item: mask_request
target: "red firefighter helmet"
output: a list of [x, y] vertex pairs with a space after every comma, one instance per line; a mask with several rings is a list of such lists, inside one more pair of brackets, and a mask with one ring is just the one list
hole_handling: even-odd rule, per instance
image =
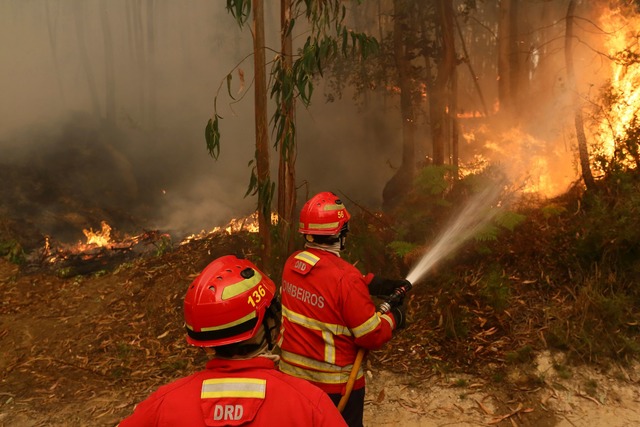
[[349, 220], [350, 216], [342, 202], [333, 192], [322, 192], [317, 194], [307, 201], [303, 207], [300, 214], [299, 232], [303, 234], [320, 235], [338, 235]]
[[249, 261], [230, 255], [219, 258], [210, 263], [189, 286], [184, 301], [184, 314], [187, 332], [187, 342], [198, 347], [216, 347], [248, 340], [256, 334], [263, 320], [267, 309], [271, 303], [276, 291], [274, 282]]

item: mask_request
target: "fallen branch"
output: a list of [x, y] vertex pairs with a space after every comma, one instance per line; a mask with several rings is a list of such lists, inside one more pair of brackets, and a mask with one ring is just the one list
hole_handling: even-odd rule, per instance
[[533, 412], [534, 408], [523, 408], [523, 407], [522, 403], [519, 403], [517, 408], [510, 413], [493, 419], [487, 424], [492, 425], [494, 425], [499, 423], [506, 419], [510, 419], [513, 416], [520, 413], [528, 413]]
[[591, 396], [587, 395], [583, 393], [579, 392], [576, 391], [575, 395], [582, 398], [593, 401], [595, 403], [600, 406], [603, 404], [596, 399]]
[[494, 415], [493, 412], [488, 409], [483, 403], [476, 399], [475, 400], [479, 408], [487, 415]]

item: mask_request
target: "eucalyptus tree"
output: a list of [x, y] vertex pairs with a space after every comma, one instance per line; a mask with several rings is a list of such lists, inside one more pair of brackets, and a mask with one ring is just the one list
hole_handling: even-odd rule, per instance
[[574, 38], [573, 29], [575, 8], [576, 4], [575, 0], [570, 0], [567, 10], [566, 19], [565, 50], [565, 55], [567, 70], [567, 78], [569, 89], [572, 93], [574, 106], [574, 121], [578, 146], [579, 158], [582, 176], [584, 182], [587, 189], [593, 190], [595, 187], [595, 181], [591, 171], [588, 147], [584, 126], [584, 123], [581, 109], [577, 101], [577, 92], [574, 65], [573, 62], [573, 48]]
[[[296, 196], [295, 173], [296, 137], [295, 116], [296, 100], [306, 107], [310, 105], [314, 89], [314, 79], [322, 76], [324, 68], [338, 57], [349, 57], [355, 60], [365, 57], [378, 48], [376, 39], [365, 34], [353, 31], [343, 24], [348, 11], [341, 0], [281, 0], [281, 45], [279, 53], [271, 64], [270, 79], [271, 84], [269, 94], [274, 102], [274, 112], [271, 118], [272, 131], [275, 137], [273, 146], [279, 151], [278, 202], [278, 219], [285, 242], [282, 246], [288, 249], [290, 232], [294, 227], [293, 214]], [[276, 186], [271, 180], [267, 162], [269, 155], [267, 148], [259, 142], [265, 137], [256, 135], [256, 165], [252, 168], [250, 182], [245, 196], [258, 195], [258, 215], [269, 219]], [[214, 101], [214, 112], [205, 129], [205, 137], [208, 151], [215, 159], [219, 158], [221, 137], [220, 126], [220, 116], [217, 111], [217, 95]], [[242, 28], [259, 2], [248, 0], [227, 0], [227, 9]], [[304, 43], [294, 49], [291, 37], [297, 27], [298, 21], [302, 21], [300, 32], [307, 35]], [[260, 221], [260, 235], [265, 246], [270, 242], [269, 221]], [[267, 105], [255, 105], [256, 120], [267, 113]], [[254, 55], [264, 54], [265, 45], [256, 45], [254, 33]], [[256, 79], [265, 74], [255, 68]], [[230, 89], [231, 73], [225, 78]], [[229, 89], [228, 95], [232, 97]]]
[[[452, 0], [438, 0], [431, 2], [416, 0], [378, 0], [377, 17], [368, 21], [371, 28], [378, 28], [381, 40], [379, 53], [364, 67], [353, 73], [350, 69], [340, 66], [334, 67], [333, 88], [340, 93], [345, 86], [339, 81], [355, 80], [354, 86], [362, 92], [375, 88], [385, 91], [387, 95], [398, 95], [402, 133], [402, 150], [401, 163], [383, 190], [383, 208], [393, 208], [412, 187], [417, 164], [425, 164], [426, 159], [418, 159], [418, 141], [428, 140], [418, 136], [420, 120], [426, 123], [431, 142], [431, 147], [423, 147], [425, 152], [431, 150], [429, 158], [434, 165], [443, 165], [452, 161], [452, 141], [454, 137], [455, 85], [455, 70], [460, 61], [456, 52], [455, 13]], [[472, 1], [465, 2], [468, 6], [462, 10], [473, 9]]]

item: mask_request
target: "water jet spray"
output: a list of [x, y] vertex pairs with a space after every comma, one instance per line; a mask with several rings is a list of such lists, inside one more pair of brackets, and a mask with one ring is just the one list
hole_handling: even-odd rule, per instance
[[[404, 297], [414, 286], [418, 282], [423, 279], [427, 272], [439, 261], [450, 254], [479, 231], [494, 218], [498, 211], [493, 205], [497, 203], [503, 187], [501, 184], [494, 184], [475, 195], [458, 215], [445, 229], [439, 236], [432, 247], [422, 257], [418, 262], [409, 272], [406, 278], [407, 284], [398, 288], [379, 306], [377, 311], [382, 314], [388, 312], [394, 304], [401, 304]], [[364, 349], [360, 349], [357, 354], [344, 393], [337, 406], [341, 413], [346, 405], [365, 354]]]
[[410, 283], [416, 285], [437, 262], [449, 255], [470, 238], [477, 234], [486, 224], [494, 218], [498, 211], [493, 205], [497, 202], [503, 186], [497, 184], [488, 187], [473, 197], [465, 207], [437, 238], [434, 244], [411, 269], [406, 278]]

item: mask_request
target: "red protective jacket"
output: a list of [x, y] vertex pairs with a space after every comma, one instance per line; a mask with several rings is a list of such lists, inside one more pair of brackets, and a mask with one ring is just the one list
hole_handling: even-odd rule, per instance
[[275, 369], [274, 362], [268, 358], [257, 357], [249, 360], [232, 360], [214, 359], [208, 362], [205, 370], [161, 387], [144, 401], [139, 404], [132, 415], [121, 422], [120, 427], [174, 426], [189, 427], [222, 426], [324, 426], [329, 427], [346, 425], [340, 413], [326, 394], [321, 390], [305, 381], [284, 374]]
[[[391, 339], [395, 321], [392, 314], [379, 315], [368, 291], [368, 285], [373, 276], [364, 277], [355, 267], [331, 252], [311, 248], [291, 254], [284, 267], [281, 290], [282, 312], [282, 323], [279, 345], [282, 351], [279, 369], [284, 372], [310, 381], [328, 393], [343, 393], [357, 353], [360, 348], [371, 350], [377, 349]], [[353, 389], [363, 388], [366, 382], [361, 368]]]

